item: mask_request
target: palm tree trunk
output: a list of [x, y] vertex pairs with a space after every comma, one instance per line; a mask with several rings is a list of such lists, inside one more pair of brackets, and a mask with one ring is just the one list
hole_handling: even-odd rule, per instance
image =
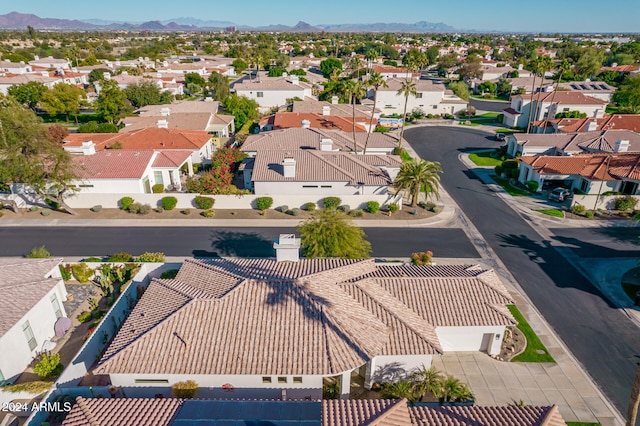
[[401, 150], [402, 146], [402, 143], [405, 127], [406, 110], [407, 108], [409, 94], [408, 92], [405, 96], [405, 100], [403, 113], [402, 120], [402, 126], [400, 136], [400, 138], [398, 142], [398, 145]]
[[[530, 124], [531, 126], [532, 122], [536, 120], [538, 116], [539, 111], [540, 109], [541, 112], [542, 108], [540, 104], [540, 99], [542, 91], [543, 90], [538, 90], [538, 95], [536, 101], [536, 107], [533, 119]], [[544, 82], [544, 76], [545, 72], [543, 68], [541, 71], [541, 87]], [[529, 130], [526, 132], [529, 133]]]
[[533, 74], [533, 80], [531, 94], [531, 99], [529, 108], [529, 112], [527, 126], [527, 132], [525, 133], [529, 133], [533, 107], [533, 102], [535, 86], [536, 76], [535, 71]]
[[[553, 106], [553, 104], [558, 87], [564, 70], [560, 68], [559, 76], [558, 77], [550, 103], [550, 111]], [[546, 127], [548, 123], [549, 119], [549, 113], [548, 113], [543, 123], [543, 134], [546, 133]]]
[[[374, 102], [371, 114], [369, 126], [372, 122], [374, 117], [376, 105], [377, 97], [377, 88], [373, 88], [375, 89], [374, 94]], [[363, 151], [363, 155], [366, 155], [366, 152], [371, 132], [371, 129], [367, 134], [365, 142]]]
[[357, 154], [357, 146], [356, 135], [355, 114], [355, 103], [356, 99], [355, 92], [352, 97], [352, 130], [353, 136], [354, 154], [358, 155]]

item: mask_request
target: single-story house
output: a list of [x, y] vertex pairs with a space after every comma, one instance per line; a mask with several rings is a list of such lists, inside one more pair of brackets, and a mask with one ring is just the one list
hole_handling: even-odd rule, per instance
[[566, 82], [558, 84], [558, 90], [563, 90], [582, 93], [588, 96], [603, 100], [610, 103], [612, 98], [616, 90], [616, 88], [603, 81], [594, 81], [586, 80], [584, 81]]
[[0, 93], [7, 95], [10, 87], [31, 82], [37, 82], [43, 84], [49, 89], [53, 88], [55, 84], [57, 84], [62, 81], [58, 78], [50, 77], [48, 72], [44, 72], [43, 74], [18, 74], [0, 73]]
[[240, 82], [233, 84], [232, 89], [237, 95], [244, 96], [257, 102], [261, 111], [267, 111], [272, 108], [287, 105], [291, 99], [297, 98], [301, 99], [310, 98], [314, 98], [311, 84], [301, 81], [299, 77], [294, 75], [279, 77], [270, 77], [261, 75], [259, 78], [251, 79], [246, 78]]
[[368, 117], [358, 116], [355, 119], [355, 127], [353, 118], [350, 116], [331, 116], [329, 107], [326, 107], [326, 114], [286, 112], [280, 112], [264, 117], [260, 121], [260, 127], [261, 131], [265, 131], [278, 130], [290, 128], [314, 128], [330, 130], [339, 130], [345, 132], [353, 132], [354, 128], [356, 132], [362, 132], [373, 131], [377, 123], [377, 119]]
[[[467, 102], [460, 98], [454, 95], [452, 91], [448, 90], [444, 84], [430, 80], [414, 80], [417, 92], [415, 96], [409, 95], [407, 102], [407, 111], [408, 113], [415, 109], [419, 109], [425, 114], [454, 114], [467, 108]], [[391, 78], [386, 80], [388, 87], [380, 87], [377, 92], [377, 106], [381, 109], [382, 113], [387, 115], [396, 114], [403, 114], [405, 102], [405, 97], [397, 93], [405, 79]], [[367, 95], [370, 99], [373, 99], [374, 89], [370, 89]]]
[[[339, 104], [337, 96], [333, 96], [330, 102], [311, 99], [305, 99], [301, 101], [294, 101], [292, 105], [292, 112], [299, 113], [313, 113], [334, 116], [353, 117], [353, 106], [349, 104]], [[357, 120], [370, 118], [373, 105], [365, 104], [355, 104], [355, 114]], [[373, 115], [374, 118], [380, 118], [380, 111], [377, 107]]]
[[28, 74], [33, 72], [32, 66], [23, 62], [18, 62], [20, 63], [10, 61], [6, 61], [0, 60], [0, 72], [6, 73], [17, 74]]
[[628, 130], [640, 134], [640, 114], [607, 114], [600, 118], [565, 118], [550, 120], [535, 121], [532, 130], [533, 133], [561, 133], [584, 132], [607, 130]]
[[322, 259], [301, 259], [295, 263], [265, 259], [215, 258], [205, 260], [186, 259], [175, 279], [153, 279], [93, 370], [94, 374], [108, 374], [112, 385], [152, 387], [164, 391], [177, 382], [192, 379], [202, 388], [235, 388], [234, 398], [280, 398], [285, 390], [288, 398], [321, 399], [324, 377], [338, 377], [344, 397], [348, 396], [352, 371], [363, 375], [367, 389], [375, 382], [393, 381], [422, 366], [429, 368], [433, 357], [445, 351], [485, 351], [491, 355], [499, 352], [505, 328], [516, 323], [505, 305], [514, 302], [494, 271], [475, 266], [443, 266], [379, 265], [372, 260]]
[[386, 79], [391, 78], [411, 78], [418, 77], [421, 75], [418, 73], [414, 73], [409, 69], [383, 65], [374, 65], [371, 71], [379, 73]]
[[67, 316], [63, 303], [67, 298], [67, 292], [59, 270], [60, 259], [42, 259], [0, 258], [0, 325], [0, 382], [13, 382], [25, 369], [38, 354], [52, 350], [56, 346], [52, 341], [56, 335], [55, 326], [59, 319]]
[[640, 152], [640, 135], [634, 132], [626, 130], [604, 130], [573, 133], [540, 134], [532, 133], [516, 133], [507, 136], [507, 153], [514, 157], [518, 155], [528, 156], [533, 155], [573, 155], [588, 152]]

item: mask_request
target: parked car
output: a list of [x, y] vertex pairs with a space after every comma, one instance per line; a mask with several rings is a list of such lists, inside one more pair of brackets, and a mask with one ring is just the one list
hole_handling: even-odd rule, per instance
[[498, 141], [505, 141], [505, 137], [506, 137], [504, 133], [496, 133], [495, 136], [495, 140]]
[[551, 201], [562, 202], [566, 199], [570, 198], [572, 195], [570, 191], [568, 189], [564, 188], [555, 188], [549, 193], [548, 198]]

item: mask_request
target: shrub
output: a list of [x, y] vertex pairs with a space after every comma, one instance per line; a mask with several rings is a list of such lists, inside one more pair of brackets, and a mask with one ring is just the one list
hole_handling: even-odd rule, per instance
[[411, 260], [412, 264], [417, 265], [428, 265], [432, 263], [432, 259], [433, 253], [430, 251], [426, 251], [424, 252], [420, 252], [412, 253], [411, 256]]
[[503, 169], [518, 169], [519, 165], [519, 160], [515, 159], [510, 159], [503, 161], [502, 166]]
[[304, 210], [308, 211], [312, 211], [316, 209], [316, 203], [312, 202], [308, 202], [304, 204]]
[[130, 206], [134, 203], [134, 199], [130, 197], [124, 197], [119, 200], [120, 208], [123, 210], [128, 210]]
[[496, 117], [496, 122], [501, 123], [503, 123], [504, 119], [504, 114], [498, 114]]
[[175, 383], [172, 387], [172, 393], [175, 398], [185, 399], [189, 399], [194, 398], [197, 393], [199, 389], [198, 385], [195, 381], [191, 380], [186, 380], [188, 381], [183, 381]]
[[176, 206], [178, 202], [177, 198], [173, 196], [162, 197], [161, 202], [162, 208], [169, 211], [174, 209]]
[[211, 218], [215, 217], [215, 210], [211, 209], [209, 209], [202, 212], [201, 215], [206, 218]]
[[337, 208], [341, 203], [341, 199], [338, 197], [327, 197], [323, 199], [323, 204], [324, 208], [329, 208], [329, 209], [333, 208]]
[[586, 211], [586, 207], [580, 204], [575, 204], [572, 208], [573, 213], [578, 214], [582, 214]]
[[28, 258], [47, 258], [51, 257], [51, 253], [46, 249], [44, 245], [42, 246], [33, 248], [25, 257]]
[[354, 217], [362, 217], [364, 213], [363, 210], [357, 209], [356, 210], [352, 210], [348, 212], [349, 216]]
[[154, 194], [159, 193], [163, 193], [164, 191], [164, 185], [162, 184], [156, 184], [152, 186], [152, 191]]
[[277, 206], [276, 210], [282, 212], [282, 213], [286, 213], [290, 210], [289, 209], [287, 205], [283, 205], [278, 207]]
[[91, 206], [90, 211], [97, 213], [101, 211], [102, 210], [102, 206], [100, 205], [96, 205], [92, 207]]
[[395, 203], [389, 203], [387, 207], [389, 212], [392, 213], [393, 213], [399, 210], [399, 205]]
[[146, 252], [137, 257], [137, 262], [159, 263], [161, 263], [165, 262], [165, 254], [161, 252]]
[[174, 279], [177, 275], [179, 271], [178, 269], [171, 269], [173, 270], [169, 270], [162, 273], [160, 277], [162, 279]]
[[93, 318], [93, 316], [91, 312], [87, 311], [82, 311], [77, 317], [78, 321], [81, 323], [85, 323], [91, 321]]
[[102, 259], [98, 257], [90, 256], [92, 257], [85, 258], [80, 261], [82, 262], [102, 262]]
[[134, 202], [134, 203], [129, 206], [129, 210], [128, 211], [135, 214], [144, 215], [149, 214], [152, 210], [152, 209], [151, 205]]
[[94, 270], [93, 270], [85, 263], [76, 263], [71, 268], [73, 276], [78, 282], [83, 283], [87, 283], [94, 274]]
[[626, 196], [624, 197], [620, 197], [615, 199], [615, 204], [614, 206], [615, 210], [623, 211], [626, 210], [631, 210], [635, 207], [637, 203], [637, 199], [631, 196]]
[[292, 209], [287, 211], [287, 214], [289, 214], [293, 216], [299, 216], [301, 211], [299, 208], [294, 208]]
[[536, 192], [539, 186], [539, 183], [536, 181], [528, 181], [526, 184], [529, 191], [532, 192]]
[[34, 212], [39, 210], [40, 209], [36, 206], [31, 206], [29, 209], [30, 212]]
[[592, 211], [588, 211], [585, 213], [585, 217], [589, 219], [593, 218], [594, 216], [594, 212]]
[[165, 209], [161, 206], [158, 206], [153, 210], [158, 213], [162, 213]]
[[132, 255], [126, 252], [119, 252], [112, 255], [108, 258], [108, 262], [132, 262], [134, 259]]
[[194, 201], [197, 208], [199, 209], [206, 210], [210, 209], [214, 206], [215, 202], [215, 199], [210, 197], [200, 196], [196, 196]]
[[503, 167], [500, 165], [496, 165], [494, 169], [495, 174], [498, 176], [502, 176], [503, 171]]
[[180, 212], [184, 215], [190, 215], [191, 212], [190, 209], [185, 209]]
[[274, 200], [270, 197], [258, 197], [256, 200], [256, 206], [258, 210], [263, 211], [269, 209], [272, 205]]
[[66, 281], [70, 280], [72, 277], [71, 266], [67, 264], [65, 265], [60, 264], [59, 267], [60, 272], [63, 280]]
[[51, 214], [51, 210], [47, 209], [45, 209], [40, 212], [40, 214], [43, 216], [49, 216]]
[[511, 178], [516, 179], [519, 177], [520, 171], [519, 169], [509, 169], [510, 175]]
[[345, 213], [348, 213], [350, 210], [350, 206], [348, 205], [341, 205], [337, 207], [337, 209]]
[[367, 205], [366, 209], [368, 213], [374, 214], [378, 212], [380, 208], [380, 206], [379, 202], [375, 201], [369, 201], [368, 203], [367, 201]]
[[51, 355], [43, 355], [42, 359], [35, 365], [34, 370], [42, 380], [59, 374], [60, 374], [64, 368], [60, 362], [60, 354], [56, 353]]

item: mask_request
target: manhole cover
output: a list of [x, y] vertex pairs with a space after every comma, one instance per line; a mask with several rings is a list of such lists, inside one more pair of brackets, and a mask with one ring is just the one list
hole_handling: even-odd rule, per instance
[[542, 350], [543, 349], [540, 349], [536, 350], [536, 353], [541, 354], [546, 354], [546, 351]]

